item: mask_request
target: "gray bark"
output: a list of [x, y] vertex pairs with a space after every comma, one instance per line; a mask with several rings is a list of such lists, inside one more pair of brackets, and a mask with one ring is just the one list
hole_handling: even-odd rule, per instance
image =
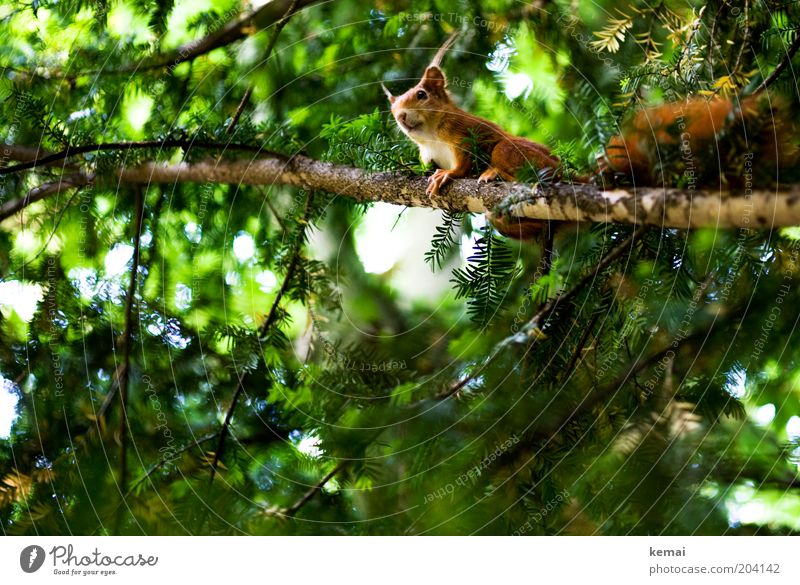
[[427, 178], [396, 172], [376, 172], [314, 160], [303, 156], [290, 158], [270, 157], [251, 159], [220, 159], [170, 165], [151, 162], [138, 167], [121, 169], [114, 178], [96, 178], [90, 173], [73, 174], [35, 189], [25, 197], [7, 202], [0, 207], [0, 220], [7, 218], [33, 202], [53, 195], [65, 188], [71, 188], [98, 181], [116, 180], [126, 183], [147, 184], [152, 183], [205, 182], [241, 185], [289, 185], [348, 197], [362, 202], [379, 201], [408, 206], [441, 208], [456, 211], [483, 212], [498, 209], [514, 216], [538, 219], [654, 225], [673, 228], [720, 227], [759, 228], [800, 225], [800, 184], [777, 189], [718, 191], [666, 189], [649, 187], [603, 190], [594, 185], [564, 183], [538, 186], [508, 182], [480, 183], [473, 179], [456, 180], [437, 197], [430, 197], [425, 192]]
[[483, 212], [498, 207], [516, 216], [539, 219], [656, 225], [675, 228], [706, 227], [762, 227], [800, 225], [800, 184], [779, 189], [720, 191], [666, 189], [653, 187], [603, 190], [594, 185], [565, 183], [542, 186], [500, 182], [482, 184], [473, 179], [456, 180], [437, 197], [429, 197], [425, 192], [427, 178], [398, 173], [382, 172], [376, 173], [297, 156], [291, 159], [262, 159], [195, 163], [166, 166], [151, 163], [135, 169], [126, 169], [120, 173], [120, 180], [139, 183], [211, 182], [250, 185], [286, 184], [345, 196], [361, 201], [380, 201], [408, 206], [441, 208], [458, 211]]

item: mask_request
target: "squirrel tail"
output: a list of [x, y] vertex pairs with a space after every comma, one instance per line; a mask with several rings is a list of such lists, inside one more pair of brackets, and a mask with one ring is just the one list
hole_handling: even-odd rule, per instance
[[767, 182], [775, 182], [777, 168], [787, 168], [798, 159], [798, 148], [791, 142], [797, 134], [793, 131], [788, 103], [762, 92], [735, 100], [720, 97], [706, 98], [700, 97], [640, 110], [623, 128], [621, 134], [612, 138], [598, 159], [598, 175], [621, 174], [641, 185], [669, 182], [665, 171], [691, 172], [696, 181], [707, 183], [719, 182], [721, 177], [728, 182], [742, 182], [746, 170], [762, 169], [765, 176], [759, 178]]

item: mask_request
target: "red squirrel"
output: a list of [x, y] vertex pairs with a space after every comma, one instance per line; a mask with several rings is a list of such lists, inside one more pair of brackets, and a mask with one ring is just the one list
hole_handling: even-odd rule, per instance
[[441, 189], [453, 179], [467, 177], [473, 169], [470, 142], [475, 140], [489, 157], [489, 166], [478, 178], [479, 182], [488, 182], [498, 177], [514, 181], [518, 171], [530, 164], [537, 169], [557, 169], [560, 163], [559, 159], [552, 155], [548, 147], [508, 133], [495, 123], [471, 114], [457, 107], [452, 101], [446, 89], [446, 78], [440, 67], [441, 58], [456, 38], [455, 33], [445, 42], [425, 71], [419, 83], [401, 95], [395, 96], [383, 87], [391, 105], [391, 111], [401, 131], [418, 145], [422, 161], [426, 164], [433, 162], [439, 167], [429, 179], [427, 193], [432, 196], [438, 195]]
[[[423, 164], [435, 163], [439, 167], [428, 180], [427, 194], [437, 196], [441, 189], [453, 179], [466, 177], [473, 171], [470, 144], [474, 140], [489, 157], [489, 166], [478, 178], [478, 182], [488, 182], [498, 178], [513, 181], [521, 169], [532, 166], [537, 170], [550, 169], [556, 173], [561, 163], [546, 146], [507, 133], [497, 124], [464, 111], [453, 103], [446, 88], [446, 78], [440, 67], [440, 62], [444, 54], [455, 39], [454, 33], [440, 49], [418, 83], [401, 95], [393, 96], [384, 85], [383, 89], [389, 100], [392, 113], [401, 131], [417, 144]], [[493, 217], [489, 214], [490, 220], [500, 232], [515, 238], [525, 239], [541, 231], [546, 221], [512, 219]]]

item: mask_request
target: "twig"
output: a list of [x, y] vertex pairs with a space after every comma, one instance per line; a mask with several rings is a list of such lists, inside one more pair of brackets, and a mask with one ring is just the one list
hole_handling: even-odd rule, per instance
[[740, 42], [740, 46], [734, 66], [730, 69], [731, 73], [730, 72], [731, 77], [735, 77], [741, 64], [741, 60], [745, 51], [748, 46], [750, 37], [749, 8], [749, 0], [745, 0], [744, 5], [744, 19], [745, 31], [743, 37]]
[[585, 329], [566, 367], [563, 371], [566, 373], [567, 377], [571, 376], [573, 370], [576, 366], [586, 344], [590, 336], [595, 325], [600, 317], [600, 313], [596, 312], [592, 317], [589, 323]]
[[[509, 346], [529, 342], [532, 334], [539, 327], [539, 323], [560, 303], [564, 303], [568, 301], [590, 282], [594, 279], [595, 275], [606, 268], [624, 252], [646, 231], [647, 227], [642, 226], [606, 255], [596, 266], [596, 270], [587, 275], [569, 290], [560, 294], [552, 300], [545, 303], [531, 320], [521, 328], [519, 332], [505, 338], [496, 345], [488, 357], [472, 372], [450, 386], [444, 391], [436, 395], [434, 399], [438, 401], [443, 401], [458, 393], [471, 381], [475, 379]], [[412, 403], [408, 408], [415, 408], [420, 403]], [[592, 326], [587, 329], [591, 330]]]
[[227, 126], [225, 130], [227, 134], [232, 134], [253, 92], [253, 88], [251, 84], [246, 90], [229, 125]]
[[[133, 482], [123, 497], [109, 513], [107, 517], [118, 514], [116, 513], [132, 494], [134, 490], [160, 468], [192, 448], [200, 445], [216, 437], [216, 432], [188, 444], [174, 452], [171, 456], [166, 456], [150, 467], [142, 477]], [[91, 534], [96, 534], [97, 531], [103, 527], [102, 519], [100, 523]]]
[[[281, 20], [276, 24], [263, 58], [264, 63], [268, 60], [273, 50], [279, 35], [297, 8], [298, 0], [292, 0], [287, 10]], [[251, 84], [246, 90], [234, 115], [230, 123], [226, 129], [226, 134], [232, 134], [253, 92], [253, 87]]]
[[758, 93], [767, 89], [782, 73], [790, 64], [793, 57], [800, 47], [800, 32], [788, 48], [780, 63], [776, 67], [773, 71], [756, 89], [753, 93]]
[[47, 165], [77, 155], [94, 152], [119, 150], [123, 151], [141, 149], [164, 148], [184, 148], [238, 150], [285, 158], [283, 155], [264, 150], [258, 146], [245, 144], [196, 141], [185, 139], [169, 139], [160, 141], [148, 141], [118, 142], [86, 145], [69, 147], [61, 151], [14, 165], [0, 168], [0, 175], [5, 175]]
[[327, 474], [315, 485], [310, 489], [298, 500], [288, 507], [277, 513], [279, 515], [289, 517], [295, 516], [297, 512], [319, 493], [322, 489], [331, 479], [345, 468], [347, 463], [346, 461], [342, 461], [335, 466], [334, 469]]
[[[196, 162], [164, 163], [150, 160], [136, 166], [120, 167], [105, 174], [106, 181], [114, 179], [127, 184], [164, 184], [191, 183], [272, 186], [279, 184], [348, 197], [358, 202], [378, 201], [412, 207], [436, 208], [477, 213], [492, 210], [505, 201], [503, 213], [516, 217], [545, 220], [647, 225], [683, 229], [712, 226], [717, 229], [734, 227], [773, 228], [780, 226], [800, 225], [800, 184], [784, 185], [780, 190], [764, 188], [745, 191], [740, 186], [724, 190], [685, 189], [656, 187], [611, 188], [603, 191], [597, 185], [562, 183], [530, 185], [512, 182], [480, 183], [475, 179], [457, 179], [436, 197], [426, 195], [427, 179], [400, 172], [374, 172], [354, 167], [315, 160], [301, 154], [289, 156], [265, 153], [265, 157], [232, 158], [222, 161], [210, 158]], [[24, 201], [7, 202], [17, 210], [26, 207]], [[250, 151], [259, 149], [252, 146], [244, 146]]]
[[577, 406], [569, 411], [556, 422], [536, 431], [535, 434], [550, 440], [563, 430], [564, 426], [580, 414], [587, 412], [605, 400], [616, 391], [631, 378], [672, 352], [674, 352], [688, 342], [710, 334], [711, 328], [696, 331], [677, 341], [672, 343], [655, 353], [643, 359], [636, 361], [627, 371], [613, 382], [602, 388], [589, 391]]
[[[87, 70], [74, 74], [64, 74], [57, 70], [42, 70], [31, 72], [4, 66], [0, 67], [20, 72], [20, 74], [45, 80], [56, 79], [68, 79], [72, 80], [89, 75], [116, 75], [147, 72], [156, 69], [169, 68], [171, 72], [181, 63], [190, 62], [214, 50], [231, 44], [267, 28], [273, 25], [287, 13], [280, 6], [287, 0], [272, 0], [256, 10], [240, 16], [226, 23], [220, 28], [199, 39], [188, 42], [167, 53], [159, 54], [149, 58], [149, 62], [131, 64], [119, 69], [97, 69]], [[300, 10], [321, 0], [296, 0], [292, 3]]]
[[298, 0], [292, 0], [288, 8], [281, 19], [276, 25], [265, 52], [264, 61], [268, 60], [276, 44], [278, 38], [281, 32], [295, 12], [298, 5]]
[[58, 181], [54, 181], [42, 184], [31, 189], [26, 196], [9, 201], [0, 206], [0, 222], [21, 211], [30, 205], [36, 202], [58, 194], [63, 190], [85, 186], [93, 181], [95, 175], [88, 173], [79, 173], [61, 177]]
[[159, 469], [174, 459], [193, 448], [211, 440], [218, 436], [218, 433], [211, 433], [184, 446], [159, 460], [148, 469], [145, 474], [132, 483], [125, 495], [126, 498], [132, 494], [133, 490], [150, 477]]
[[[297, 243], [294, 249], [291, 261], [281, 286], [275, 298], [268, 314], [258, 331], [258, 340], [263, 340], [273, 325], [278, 313], [279, 306], [293, 279], [299, 263], [303, 240], [302, 234], [306, 229], [312, 194], [308, 194], [306, 205], [300, 225]], [[210, 483], [213, 483], [218, 465], [223, 453], [225, 443], [229, 430], [231, 421], [240, 397], [244, 389], [244, 383], [248, 377], [248, 372], [244, 371], [241, 376], [237, 376], [237, 387], [219, 432], [218, 442], [211, 465], [210, 478]]]
[[183, 62], [192, 60], [213, 50], [230, 44], [283, 20], [298, 8], [303, 8], [320, 0], [292, 0], [291, 4], [292, 8], [291, 12], [281, 9], [281, 5], [285, 0], [277, 0], [266, 4], [252, 12], [228, 23], [220, 29], [199, 40], [187, 43], [169, 54], [160, 56], [158, 60], [143, 67], [136, 65], [121, 70], [121, 72], [136, 72], [161, 68], [168, 66], [172, 68]]
[[649, 226], [640, 226], [629, 236], [615, 248], [613, 249], [600, 260], [593, 271], [587, 274], [569, 290], [561, 293], [543, 305], [542, 307], [523, 329], [528, 333], [532, 333], [537, 329], [541, 328], [541, 324], [558, 305], [569, 301], [591, 282], [596, 278], [596, 275], [603, 271], [612, 263], [624, 253], [631, 248], [636, 241], [649, 229]]
[[125, 310], [125, 327], [122, 340], [123, 348], [123, 361], [121, 371], [119, 370], [118, 381], [121, 413], [119, 427], [120, 455], [120, 488], [122, 492], [126, 491], [127, 477], [127, 432], [129, 424], [127, 415], [128, 393], [130, 374], [130, 361], [133, 327], [135, 298], [141, 247], [141, 235], [144, 210], [144, 196], [142, 187], [136, 187], [135, 214], [135, 228], [133, 256]]

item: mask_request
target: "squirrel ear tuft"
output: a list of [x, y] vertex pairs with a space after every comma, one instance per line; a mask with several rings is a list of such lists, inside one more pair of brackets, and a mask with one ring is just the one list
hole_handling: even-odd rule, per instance
[[382, 82], [381, 84], [381, 88], [382, 88], [390, 103], [394, 103], [396, 99], [396, 96], [392, 95], [391, 93]]
[[425, 71], [423, 75], [422, 82], [423, 86], [432, 91], [438, 90], [443, 91], [446, 86], [446, 79], [442, 70], [437, 66], [429, 66]]

